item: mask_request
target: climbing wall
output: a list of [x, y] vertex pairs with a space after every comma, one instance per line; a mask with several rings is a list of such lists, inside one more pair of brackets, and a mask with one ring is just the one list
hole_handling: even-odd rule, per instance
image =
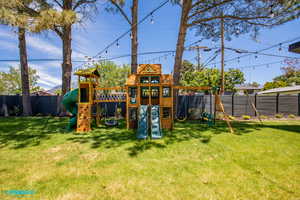
[[78, 106], [78, 110], [77, 127], [77, 132], [87, 132], [91, 130], [91, 109], [92, 105], [91, 104], [83, 103], [79, 103]]

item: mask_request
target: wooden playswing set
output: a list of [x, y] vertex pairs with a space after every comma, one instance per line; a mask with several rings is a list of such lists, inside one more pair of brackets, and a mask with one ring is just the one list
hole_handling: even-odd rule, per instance
[[[138, 129], [138, 138], [146, 138], [150, 129], [152, 138], [159, 138], [162, 136], [161, 129], [173, 129], [174, 119], [174, 90], [192, 90], [197, 91], [206, 90], [211, 90], [210, 86], [200, 87], [178, 86], [173, 84], [173, 76], [170, 74], [162, 74], [161, 65], [159, 64], [140, 64], [136, 74], [131, 74], [126, 81], [125, 86], [121, 87], [100, 87], [99, 82], [100, 74], [96, 68], [85, 69], [76, 71], [75, 73], [78, 77], [78, 106], [77, 125], [76, 132], [87, 132], [91, 130], [91, 121], [93, 117], [96, 119], [96, 123], [99, 124], [103, 116], [99, 104], [114, 102], [116, 103], [126, 102], [126, 120], [127, 128]], [[215, 112], [220, 112], [224, 113], [225, 119], [229, 128], [231, 133], [234, 133], [228, 117], [225, 111], [219, 95], [215, 95]], [[96, 114], [92, 114], [92, 106], [96, 104]], [[112, 91], [123, 91], [123, 93], [111, 94]], [[110, 125], [115, 125], [115, 122], [111, 121]], [[106, 108], [106, 118], [107, 116], [107, 106]]]

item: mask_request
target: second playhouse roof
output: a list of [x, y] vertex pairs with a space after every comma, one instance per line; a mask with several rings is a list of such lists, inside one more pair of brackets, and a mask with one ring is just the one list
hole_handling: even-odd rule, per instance
[[98, 68], [93, 67], [95, 68], [81, 69], [77, 70], [74, 74], [79, 76], [88, 77], [100, 77], [100, 75], [97, 69]]

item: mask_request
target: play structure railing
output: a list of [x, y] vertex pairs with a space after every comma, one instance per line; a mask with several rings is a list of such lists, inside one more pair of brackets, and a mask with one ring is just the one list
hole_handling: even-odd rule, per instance
[[105, 88], [96, 87], [95, 90], [96, 91], [95, 98], [94, 102], [96, 103], [105, 102], [126, 102], [126, 93], [116, 93], [118, 94], [105, 93], [105, 91], [121, 91], [125, 89], [122, 87], [103, 87]]
[[96, 96], [94, 102], [126, 102], [126, 94], [96, 94]]

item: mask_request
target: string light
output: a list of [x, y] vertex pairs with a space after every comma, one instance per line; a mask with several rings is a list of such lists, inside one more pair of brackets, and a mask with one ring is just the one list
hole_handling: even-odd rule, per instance
[[119, 42], [117, 41], [116, 45], [119, 49], [120, 45]]
[[106, 55], [108, 52], [108, 50], [105, 50]]
[[238, 57], [238, 63], [240, 63], [240, 57]]
[[152, 24], [154, 24], [153, 13], [151, 13], [151, 17], [150, 22]]
[[[255, 59], [259, 58], [257, 57], [259, 56], [255, 55]], [[257, 54], [257, 52], [254, 53]]]
[[281, 51], [282, 49], [282, 43], [279, 44], [279, 49], [277, 50]]

